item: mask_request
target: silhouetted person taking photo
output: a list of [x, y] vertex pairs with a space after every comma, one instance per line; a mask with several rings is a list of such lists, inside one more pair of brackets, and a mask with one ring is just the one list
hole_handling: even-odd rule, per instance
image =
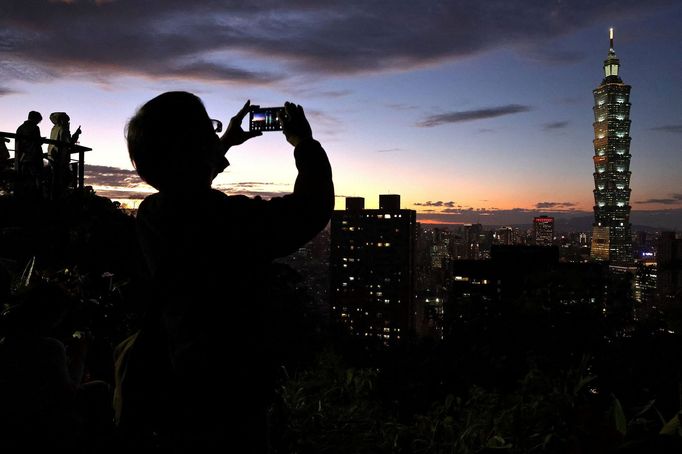
[[3, 138], [0, 137], [0, 191], [7, 191], [11, 186], [13, 181], [16, 181], [15, 175], [15, 171], [11, 168], [10, 161], [10, 155], [6, 143], [9, 142], [9, 139]]
[[[178, 452], [238, 448], [238, 452], [264, 452], [266, 448], [266, 419], [270, 381], [266, 366], [269, 346], [263, 340], [262, 319], [268, 312], [266, 273], [272, 259], [292, 253], [313, 238], [328, 223], [335, 202], [330, 164], [321, 145], [313, 139], [312, 130], [300, 106], [286, 102], [282, 131], [293, 147], [298, 174], [292, 194], [268, 200], [227, 195], [210, 187], [213, 179], [227, 167], [226, 150], [262, 133], [243, 131], [240, 124], [249, 110], [249, 102], [233, 117], [223, 137], [218, 136], [200, 99], [187, 92], [168, 92], [154, 98], [141, 107], [126, 127], [129, 155], [141, 177], [160, 192], [147, 197], [139, 207], [137, 218], [139, 239], [153, 280], [156, 295], [148, 310], [140, 332], [121, 347], [118, 360], [116, 409], [121, 431], [140, 446], [160, 447]], [[149, 433], [159, 434], [150, 446]]]
[[65, 190], [71, 185], [74, 177], [70, 167], [72, 146], [77, 143], [81, 132], [80, 125], [72, 135], [70, 131], [70, 116], [64, 112], [54, 112], [49, 117], [54, 125], [51, 130], [50, 139], [62, 142], [60, 145], [50, 144], [48, 147], [48, 157], [50, 161], [52, 173], [52, 197], [57, 198], [64, 194]]

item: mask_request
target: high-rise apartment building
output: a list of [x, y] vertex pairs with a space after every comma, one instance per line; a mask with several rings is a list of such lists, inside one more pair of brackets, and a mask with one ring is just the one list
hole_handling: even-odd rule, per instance
[[415, 262], [416, 214], [414, 210], [400, 209], [400, 195], [380, 195], [380, 209], [365, 209], [363, 198], [346, 198], [346, 210], [333, 211], [331, 226], [330, 275], [332, 317], [341, 323], [349, 334], [388, 345], [395, 344], [415, 330], [416, 319], [415, 296]]
[[682, 236], [678, 236], [675, 232], [662, 232], [657, 247], [657, 291], [662, 302], [666, 303], [682, 301]]
[[595, 104], [593, 108], [594, 114], [594, 177], [595, 186], [594, 193], [595, 204], [594, 209], [595, 218], [593, 227], [591, 257], [595, 260], [608, 261], [615, 266], [633, 266], [630, 215], [630, 157], [630, 105], [629, 98], [631, 86], [624, 84], [619, 75], [620, 62], [614, 50], [613, 37], [613, 29], [610, 29], [610, 47], [604, 65], [604, 78], [599, 86], [593, 92]]
[[538, 217], [534, 217], [533, 221], [534, 231], [534, 239], [535, 245], [542, 246], [552, 246], [554, 238], [554, 218], [547, 216], [540, 216]]

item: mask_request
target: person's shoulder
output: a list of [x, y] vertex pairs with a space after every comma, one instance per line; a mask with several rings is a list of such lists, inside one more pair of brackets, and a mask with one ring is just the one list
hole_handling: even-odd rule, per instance
[[148, 195], [144, 198], [140, 204], [140, 208], [144, 206], [152, 204], [160, 197], [160, 193], [156, 192]]
[[158, 198], [158, 193], [154, 193], [147, 196], [143, 199], [138, 208], [138, 211], [143, 210], [154, 204], [156, 199]]
[[155, 193], [149, 195], [144, 198], [138, 207], [137, 214], [137, 218], [141, 215], [143, 216], [150, 211], [154, 211], [157, 209], [160, 202], [160, 193]]
[[31, 126], [30, 125], [27, 121], [24, 121], [17, 129], [17, 133], [21, 134], [22, 133]]
[[216, 190], [211, 190], [215, 193], [214, 197], [222, 202], [231, 206], [240, 207], [246, 207], [251, 206], [263, 204], [264, 200], [260, 196], [250, 197], [241, 194], [235, 195], [228, 195]]
[[228, 195], [221, 191], [214, 188], [211, 188], [209, 195], [209, 199], [214, 202], [230, 204], [239, 204], [249, 199], [249, 198], [243, 195]]

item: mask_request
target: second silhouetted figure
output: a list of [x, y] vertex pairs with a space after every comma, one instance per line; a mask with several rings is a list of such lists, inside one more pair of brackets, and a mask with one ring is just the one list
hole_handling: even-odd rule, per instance
[[73, 179], [73, 175], [70, 167], [72, 147], [71, 145], [76, 144], [81, 133], [80, 125], [72, 135], [70, 132], [70, 117], [64, 112], [54, 112], [49, 117], [54, 125], [51, 131], [50, 139], [62, 142], [58, 145], [50, 144], [48, 148], [48, 157], [50, 161], [52, 173], [52, 198], [59, 198], [64, 192], [72, 183]]

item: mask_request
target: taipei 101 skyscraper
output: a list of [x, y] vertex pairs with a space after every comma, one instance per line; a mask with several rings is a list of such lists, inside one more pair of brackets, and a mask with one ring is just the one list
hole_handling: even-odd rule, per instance
[[613, 29], [610, 28], [610, 47], [604, 65], [604, 78], [599, 86], [593, 90], [595, 104], [593, 108], [594, 114], [594, 179], [595, 186], [594, 193], [594, 218], [591, 252], [592, 260], [607, 261], [613, 266], [624, 267], [633, 266], [630, 214], [630, 176], [630, 123], [629, 115], [631, 105], [629, 101], [631, 86], [624, 84], [619, 75], [620, 62], [614, 50]]

